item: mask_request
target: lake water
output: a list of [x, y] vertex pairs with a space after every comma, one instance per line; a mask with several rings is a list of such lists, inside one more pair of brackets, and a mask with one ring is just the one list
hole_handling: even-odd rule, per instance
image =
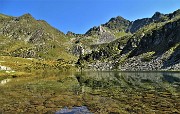
[[0, 85], [0, 113], [60, 113], [64, 111], [72, 114], [78, 111], [85, 111], [88, 113], [102, 114], [111, 113], [164, 113], [180, 113], [180, 72], [118, 72], [114, 71], [98, 72], [94, 71], [90, 72], [81, 72], [71, 73], [73, 72], [63, 73], [58, 71], [54, 72], [48, 72], [46, 71], [38, 74], [34, 77], [27, 77], [13, 78], [8, 82], [6, 84]]

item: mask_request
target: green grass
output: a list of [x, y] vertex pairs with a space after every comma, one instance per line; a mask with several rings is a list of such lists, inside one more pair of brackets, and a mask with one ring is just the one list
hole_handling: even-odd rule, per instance
[[4, 56], [0, 56], [0, 65], [9, 67], [13, 70], [17, 72], [22, 72], [31, 73], [35, 72], [40, 71], [40, 72], [46, 69], [53, 70], [53, 69], [63, 71], [71, 70], [75, 70], [76, 69], [72, 64], [67, 61], [62, 60], [64, 61], [47, 60], [40, 60], [32, 58], [24, 58], [18, 57]]
[[[39, 59], [39, 58], [48, 60], [63, 59], [67, 61], [75, 61], [78, 59], [70, 53], [68, 52], [71, 46], [71, 43], [69, 43], [69, 38], [67, 38], [65, 34], [49, 25], [48, 23], [42, 20], [35, 20], [30, 14], [26, 14], [24, 15], [19, 17], [15, 17], [18, 19], [14, 20], [13, 18], [9, 18], [9, 20], [5, 20], [3, 14], [0, 18], [3, 18], [1, 23], [0, 26], [2, 29], [3, 33], [0, 37], [1, 44], [0, 47], [0, 55], [8, 55], [18, 57], [30, 58], [34, 58]], [[31, 52], [35, 53], [33, 54], [29, 53]], [[5, 29], [4, 30], [5, 27], [9, 27]]]
[[153, 59], [153, 55], [156, 53], [152, 51], [152, 52], [143, 53], [141, 56], [142, 56], [141, 61], [146, 62], [148, 62], [152, 60]]
[[127, 35], [131, 35], [131, 33], [121, 32], [115, 32], [114, 34], [116, 38], [119, 38]]

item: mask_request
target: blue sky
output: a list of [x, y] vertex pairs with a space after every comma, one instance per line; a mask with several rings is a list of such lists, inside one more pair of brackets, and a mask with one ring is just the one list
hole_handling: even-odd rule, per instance
[[112, 17], [121, 16], [131, 21], [139, 18], [150, 17], [157, 11], [164, 13], [170, 13], [178, 9], [180, 9], [180, 1], [178, 0], [0, 0], [0, 13], [1, 13], [14, 16], [20, 16], [26, 13], [30, 13], [31, 14], [37, 19], [41, 19], [46, 21], [54, 27], [65, 33], [68, 31], [71, 31], [77, 33], [84, 33], [89, 29], [94, 26], [97, 26], [106, 22]]

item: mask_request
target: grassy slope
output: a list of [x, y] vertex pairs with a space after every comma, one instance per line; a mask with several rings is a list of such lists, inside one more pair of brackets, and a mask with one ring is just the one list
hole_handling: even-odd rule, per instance
[[[30, 14], [26, 14], [20, 17], [15, 17], [1, 16], [0, 19], [1, 22], [0, 27], [1, 27], [0, 34], [0, 39], [1, 43], [0, 48], [1, 55], [8, 55], [24, 57], [32, 57], [46, 59], [63, 59], [67, 61], [71, 61], [76, 60], [76, 57], [72, 56], [68, 51], [70, 44], [68, 41], [69, 40], [63, 33], [52, 27], [47, 23], [45, 21], [39, 20], [35, 20]], [[36, 54], [33, 55], [31, 54], [27, 54], [31, 51]]]

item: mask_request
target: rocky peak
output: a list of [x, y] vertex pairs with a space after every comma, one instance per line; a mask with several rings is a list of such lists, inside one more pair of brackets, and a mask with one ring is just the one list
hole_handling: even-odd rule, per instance
[[133, 33], [134, 33], [141, 28], [151, 23], [153, 21], [149, 18], [144, 18], [142, 19], [138, 19], [133, 22], [132, 23], [131, 27], [130, 28], [130, 32]]
[[28, 14], [25, 14], [19, 17], [21, 19], [34, 19], [34, 18], [30, 13], [26, 13]]
[[75, 37], [79, 39], [79, 38], [85, 36], [82, 34], [77, 34], [73, 32], [69, 31], [66, 33], [66, 36], [73, 38]]
[[75, 36], [75, 33], [74, 33], [70, 31], [69, 31], [65, 34], [68, 36]]
[[124, 17], [118, 16], [114, 18], [112, 18], [106, 23], [102, 25], [108, 28], [113, 30], [117, 30], [121, 31], [124, 30], [125, 31], [128, 27], [130, 23], [130, 21], [123, 18]]
[[165, 15], [159, 12], [155, 12], [155, 14], [150, 18], [146, 18], [138, 19], [133, 22], [132, 23], [130, 30], [131, 33], [134, 33], [141, 28], [154, 22], [161, 22], [166, 21], [167, 16], [166, 18], [167, 15]]
[[152, 17], [153, 20], [158, 20], [163, 16], [165, 15], [159, 12], [155, 12], [155, 13]]
[[88, 30], [85, 34], [86, 35], [95, 35], [96, 33], [96, 35], [100, 34], [101, 30], [102, 32], [102, 27], [100, 26], [94, 26], [94, 27]]
[[122, 18], [124, 17], [118, 16], [113, 18], [112, 18], [108, 21], [111, 22], [117, 22], [126, 21], [126, 19]]

